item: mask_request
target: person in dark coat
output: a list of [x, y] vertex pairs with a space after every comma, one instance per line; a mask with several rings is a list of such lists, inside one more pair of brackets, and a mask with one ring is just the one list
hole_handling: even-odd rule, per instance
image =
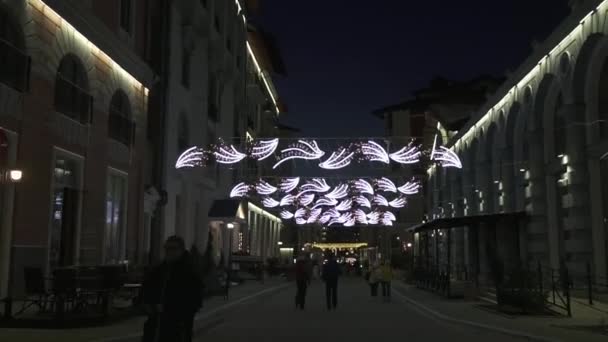
[[202, 305], [203, 283], [199, 272], [196, 271], [190, 255], [186, 250], [183, 239], [177, 236], [170, 236], [165, 243], [165, 260], [146, 275], [143, 286], [143, 303], [148, 314], [148, 319], [144, 326], [143, 342], [192, 342], [193, 318]]
[[326, 288], [326, 302], [328, 310], [336, 309], [337, 305], [338, 279], [341, 273], [340, 267], [335, 259], [333, 255], [330, 255], [327, 263], [323, 266], [322, 275], [322, 279], [324, 280]]
[[301, 257], [297, 260], [295, 267], [295, 276], [297, 288], [296, 299], [296, 307], [304, 311], [307, 288], [310, 283], [310, 276], [308, 264], [305, 258]]

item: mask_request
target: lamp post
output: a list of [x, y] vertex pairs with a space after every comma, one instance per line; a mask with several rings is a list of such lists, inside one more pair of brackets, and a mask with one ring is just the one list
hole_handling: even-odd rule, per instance
[[[12, 318], [12, 290], [13, 268], [13, 252], [11, 246], [14, 234], [14, 222], [11, 222], [11, 225], [9, 229], [10, 235], [7, 240], [8, 246], [8, 256], [7, 289], [6, 287], [7, 293], [5, 301], [5, 316], [8, 320]], [[0, 173], [0, 185], [5, 184], [15, 184], [21, 182], [23, 175], [23, 171], [19, 169], [10, 169]], [[12, 199], [13, 197], [13, 202], [12, 213], [15, 213], [16, 195], [15, 189], [13, 187]], [[4, 196], [4, 192], [0, 192], [0, 196]]]
[[234, 227], [235, 227], [233, 223], [227, 223], [226, 226], [228, 230], [229, 234], [229, 238], [228, 259], [228, 270], [226, 273], [226, 290], [225, 299], [228, 299], [230, 284], [231, 281], [230, 278], [232, 270], [232, 255], [233, 235], [233, 231]]

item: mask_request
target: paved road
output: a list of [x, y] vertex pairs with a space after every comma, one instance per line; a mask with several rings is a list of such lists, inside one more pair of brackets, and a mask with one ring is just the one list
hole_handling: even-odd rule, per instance
[[367, 286], [361, 279], [344, 279], [339, 286], [339, 301], [338, 310], [329, 312], [325, 309], [323, 284], [317, 281], [309, 289], [306, 311], [297, 311], [294, 304], [295, 284], [288, 289], [263, 298], [243, 303], [233, 310], [218, 317], [203, 331], [199, 332], [197, 341], [231, 342], [246, 341], [250, 342], [281, 341], [297, 342], [301, 341], [378, 342], [393, 340], [430, 342], [435, 341], [482, 341], [501, 342], [523, 340], [504, 335], [439, 321], [411, 306], [394, 294], [392, 303], [384, 303], [369, 296]]

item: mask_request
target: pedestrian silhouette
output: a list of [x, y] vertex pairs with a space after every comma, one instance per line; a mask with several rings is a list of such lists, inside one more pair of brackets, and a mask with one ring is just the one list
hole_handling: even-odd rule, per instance
[[340, 267], [339, 266], [333, 255], [330, 255], [327, 262], [323, 267], [322, 274], [322, 279], [324, 280], [326, 289], [326, 302], [328, 310], [335, 310], [337, 306], [338, 300], [338, 279], [341, 273]]

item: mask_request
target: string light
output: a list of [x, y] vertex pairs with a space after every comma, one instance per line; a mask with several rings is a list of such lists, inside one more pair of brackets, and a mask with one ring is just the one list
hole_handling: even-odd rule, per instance
[[215, 157], [217, 162], [223, 164], [234, 164], [239, 162], [248, 156], [240, 152], [232, 145], [227, 146], [223, 145], [218, 145], [213, 153]]
[[204, 165], [203, 164], [205, 157], [205, 152], [200, 148], [196, 146], [190, 148], [185, 151], [179, 156], [175, 166], [176, 169], [187, 168], [191, 168]]
[[338, 204], [338, 201], [335, 199], [331, 199], [323, 197], [321, 198], [319, 198], [313, 207], [313, 209], [323, 206], [334, 206]]
[[324, 196], [328, 197], [326, 198], [335, 199], [340, 199], [346, 197], [348, 194], [349, 186], [345, 184], [341, 184], [334, 189], [334, 190]]
[[294, 214], [288, 211], [282, 211], [280, 214], [281, 218], [288, 220], [293, 218], [294, 216]]
[[368, 160], [373, 161], [378, 161], [387, 164], [391, 163], [389, 157], [385, 149], [376, 142], [370, 140], [369, 142], [361, 144], [361, 152]]
[[304, 206], [307, 206], [314, 202], [315, 194], [309, 193], [310, 194], [305, 194], [299, 197], [299, 203]]
[[244, 183], [239, 183], [231, 190], [230, 195], [231, 198], [237, 198], [246, 197], [250, 189], [250, 186]]
[[384, 177], [378, 180], [377, 181], [377, 185], [378, 187], [381, 191], [397, 193], [397, 189], [396, 185], [389, 179]]
[[412, 146], [412, 142], [408, 146], [404, 147], [398, 151], [389, 155], [390, 158], [394, 161], [401, 164], [413, 164], [418, 163], [420, 159], [421, 153], [418, 146]]
[[371, 184], [363, 179], [359, 179], [354, 182], [354, 186], [360, 193], [373, 195], [374, 194], [374, 190]]
[[297, 210], [296, 211], [294, 215], [295, 218], [300, 218], [305, 216], [306, 214], [306, 209], [302, 208], [301, 208]]
[[285, 196], [280, 200], [280, 206], [284, 207], [285, 206], [289, 206], [294, 204], [296, 199], [296, 197], [292, 195], [289, 194]]
[[381, 206], [389, 206], [388, 200], [383, 196], [378, 194], [378, 195], [375, 196], [373, 200], [374, 204]]
[[363, 196], [356, 196], [354, 199], [355, 203], [362, 207], [366, 207], [371, 209], [372, 206], [370, 200], [367, 198]]
[[300, 193], [295, 197], [298, 197], [308, 192], [312, 192], [323, 193], [329, 191], [331, 188], [327, 183], [325, 179], [319, 178], [315, 179], [313, 179], [312, 182], [307, 183], [301, 186], [300, 189]]
[[333, 152], [331, 156], [325, 161], [319, 164], [319, 167], [330, 170], [344, 168], [350, 164], [354, 155], [354, 151], [347, 155], [347, 148], [341, 148], [339, 153]]
[[274, 193], [279, 189], [262, 180], [260, 180], [256, 186], [256, 190], [258, 194], [263, 195], [269, 195]]
[[273, 154], [277, 148], [279, 143], [279, 138], [274, 138], [276, 139], [259, 141], [252, 147], [251, 157], [259, 161], [265, 160]]
[[353, 201], [350, 199], [345, 199], [338, 205], [337, 205], [335, 209], [339, 211], [347, 211], [352, 209]]
[[300, 177], [296, 177], [294, 178], [286, 178], [284, 179], [280, 182], [279, 186], [282, 192], [287, 193], [288, 193], [296, 189], [300, 181]]
[[273, 166], [273, 169], [275, 169], [280, 165], [285, 162], [292, 159], [296, 159], [315, 160], [320, 158], [326, 153], [319, 149], [316, 141], [313, 140], [309, 142], [303, 140], [299, 140], [298, 143], [288, 148], [281, 151], [282, 155], [286, 155]]
[[406, 202], [405, 198], [401, 197], [398, 198], [393, 200], [394, 201], [389, 202], [389, 205], [394, 208], [401, 208], [405, 207], [406, 203]]
[[414, 195], [418, 193], [420, 188], [420, 184], [418, 182], [412, 181], [411, 181], [398, 188], [399, 192], [406, 195]]
[[278, 206], [279, 206], [280, 203], [277, 201], [273, 199], [268, 197], [269, 198], [264, 198], [262, 201], [262, 205], [268, 208], [274, 208]]

